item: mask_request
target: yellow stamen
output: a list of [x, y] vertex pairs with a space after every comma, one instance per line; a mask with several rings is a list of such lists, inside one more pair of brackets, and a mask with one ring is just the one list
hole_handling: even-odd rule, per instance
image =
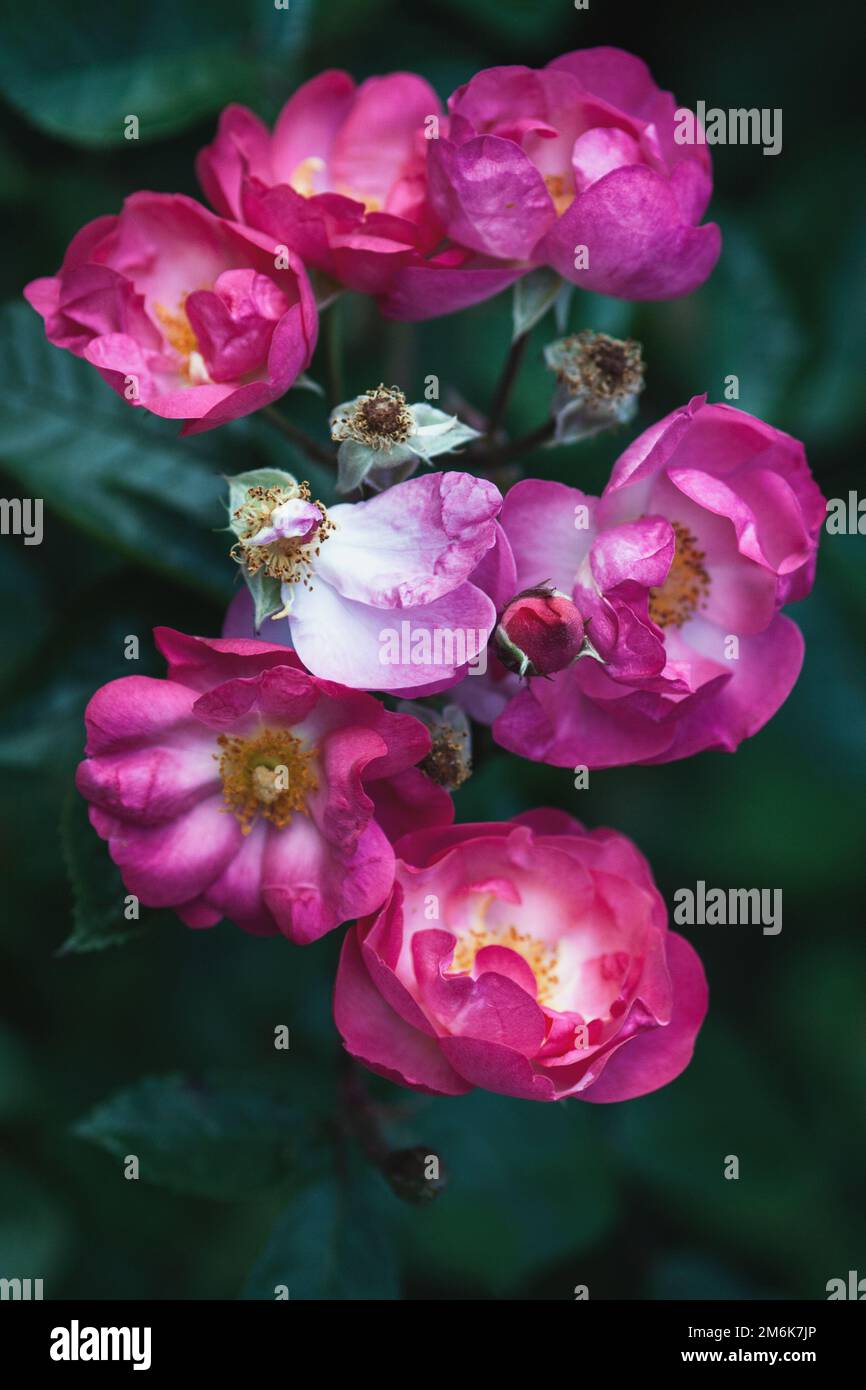
[[382, 207], [381, 201], [377, 196], [360, 193], [345, 185], [337, 185], [334, 191], [343, 196], [363, 204], [366, 213], [381, 211]]
[[548, 174], [544, 176], [544, 181], [555, 207], [557, 215], [561, 216], [570, 206], [574, 199], [575, 193], [568, 185], [566, 178], [557, 174]]
[[[292, 174], [289, 181], [291, 187], [303, 197], [308, 198], [326, 190], [315, 186], [315, 176], [326, 170], [326, 161], [319, 156], [311, 156], [299, 163]], [[346, 185], [334, 186], [333, 192], [363, 204], [365, 212], [381, 211], [381, 201], [378, 197], [358, 192]]]
[[209, 377], [202, 357], [198, 349], [198, 342], [184, 306], [188, 295], [184, 293], [180, 300], [177, 312], [173, 313], [161, 303], [154, 303], [153, 308], [166, 340], [182, 359], [181, 373], [189, 383], [194, 385], [209, 381]]
[[487, 895], [477, 917], [475, 925], [459, 935], [448, 974], [462, 974], [472, 970], [478, 951], [487, 946], [500, 946], [513, 950], [525, 960], [532, 970], [537, 983], [537, 1000], [541, 1005], [549, 1001], [559, 983], [557, 972], [558, 947], [528, 933], [522, 933], [513, 925], [496, 929], [483, 924], [492, 895]]
[[247, 490], [243, 505], [234, 512], [239, 538], [230, 553], [251, 575], [263, 568], [268, 576], [286, 584], [302, 583], [309, 589], [314, 559], [335, 527], [322, 503], [316, 500], [314, 504], [321, 512], [322, 520], [310, 540], [304, 542], [297, 538], [283, 538], [264, 545], [251, 544], [251, 539], [270, 522], [273, 511], [283, 503], [296, 498], [309, 502], [311, 494], [308, 482], [300, 482], [291, 486], [253, 487]]
[[289, 179], [290, 186], [298, 193], [305, 198], [314, 196], [317, 191], [314, 185], [314, 176], [325, 170], [326, 166], [325, 160], [320, 157], [312, 156], [299, 163]]
[[306, 749], [299, 738], [286, 729], [272, 730], [265, 728], [255, 737], [247, 739], [223, 734], [216, 740], [222, 752], [213, 755], [218, 760], [226, 811], [230, 811], [240, 823], [243, 835], [248, 834], [259, 815], [281, 830], [290, 823], [293, 813], [309, 814], [306, 800], [309, 793], [317, 790], [318, 782], [314, 769], [315, 749]]
[[171, 346], [181, 355], [185, 357], [198, 349], [197, 338], [191, 326], [184, 307], [187, 296], [183, 294], [177, 313], [173, 313], [160, 303], [154, 303], [154, 310], [162, 328], [163, 334]]
[[669, 572], [662, 586], [651, 588], [649, 592], [649, 617], [660, 628], [683, 626], [699, 609], [706, 607], [710, 589], [710, 577], [704, 565], [705, 555], [698, 547], [696, 537], [681, 523], [674, 521], [672, 525], [676, 539], [675, 555]]

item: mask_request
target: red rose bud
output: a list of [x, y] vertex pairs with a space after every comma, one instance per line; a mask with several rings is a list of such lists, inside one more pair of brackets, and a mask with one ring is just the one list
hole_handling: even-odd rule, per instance
[[522, 676], [549, 676], [571, 665], [585, 647], [584, 622], [574, 602], [564, 594], [549, 588], [538, 588], [525, 591], [513, 598], [503, 611], [494, 634], [497, 653], [503, 665]]

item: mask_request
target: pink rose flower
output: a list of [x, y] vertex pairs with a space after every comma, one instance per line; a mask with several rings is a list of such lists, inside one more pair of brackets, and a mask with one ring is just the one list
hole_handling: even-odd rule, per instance
[[24, 289], [27, 300], [44, 319], [48, 340], [93, 364], [118, 394], [160, 416], [186, 421], [182, 433], [195, 434], [252, 412], [280, 397], [311, 361], [318, 330], [316, 306], [303, 264], [293, 252], [284, 258], [286, 269], [277, 269], [271, 238], [221, 219], [189, 197], [140, 191], [127, 199], [119, 216], [100, 217], [83, 228], [71, 242], [58, 275], [33, 281]]
[[414, 717], [389, 713], [374, 698], [312, 677], [286, 649], [261, 642], [196, 638], [163, 628], [154, 636], [169, 665], [167, 680], [130, 676], [110, 682], [94, 695], [86, 711], [87, 749], [77, 774], [77, 788], [90, 803], [90, 821], [107, 845], [129, 891], [148, 907], [172, 907], [189, 927], [210, 927], [226, 916], [244, 930], [261, 936], [282, 933], [298, 944], [312, 941], [354, 916], [375, 910], [390, 892], [394, 871], [392, 841], [410, 825], [426, 827], [448, 824], [454, 815], [449, 796], [413, 765], [430, 750], [429, 730]]
[[[283, 613], [265, 623], [269, 638], [292, 645], [307, 668], [315, 674], [355, 688], [419, 693], [431, 686], [442, 690], [461, 678], [468, 664], [484, 653], [496, 619], [495, 603], [471, 577], [494, 542], [501, 495], [493, 484], [463, 472], [430, 473], [403, 482], [366, 501], [321, 508], [309, 544], [295, 533], [309, 521], [277, 507], [264, 527], [249, 538], [250, 564], [264, 563], [282, 582]], [[226, 620], [225, 635], [253, 635], [253, 604], [246, 590], [234, 600]]]
[[707, 146], [677, 144], [674, 97], [658, 89], [643, 61], [617, 48], [601, 47], [570, 52], [538, 70], [517, 66], [483, 70], [451, 96], [448, 135], [430, 143], [428, 158], [429, 197], [436, 215], [453, 241], [484, 256], [517, 265], [549, 265], [566, 279], [592, 291], [629, 299], [666, 299], [691, 292], [708, 277], [719, 255], [721, 234], [715, 224], [697, 226], [711, 196], [711, 169]]
[[334, 1015], [346, 1049], [372, 1070], [401, 1085], [433, 1094], [462, 1094], [475, 1086], [520, 1098], [551, 1101], [571, 1096], [601, 1103], [635, 1098], [669, 1083], [688, 1065], [707, 1006], [707, 987], [701, 963], [688, 941], [668, 930], [666, 909], [645, 860], [627, 838], [611, 830], [588, 831], [562, 812], [539, 809], [505, 823], [467, 825], [412, 833], [398, 843], [394, 889], [381, 911], [347, 932], [335, 986]]
[[426, 200], [426, 119], [441, 115], [438, 96], [422, 78], [406, 71], [370, 78], [358, 87], [348, 73], [329, 69], [300, 87], [283, 107], [272, 134], [250, 110], [232, 105], [223, 112], [215, 141], [200, 153], [196, 169], [205, 194], [220, 213], [263, 230], [275, 242], [289, 245], [308, 263], [349, 287], [368, 293], [380, 293], [398, 266], [434, 249], [443, 234]]
[[[619, 458], [600, 500], [556, 482], [525, 480], [507, 493], [500, 520], [515, 560], [517, 585], [527, 587], [546, 581], [571, 594], [586, 623], [587, 636], [604, 661], [581, 660], [548, 680], [520, 681], [495, 670], [485, 680], [494, 736], [502, 746], [529, 758], [571, 768], [666, 762], [712, 748], [731, 752], [766, 723], [790, 694], [803, 662], [803, 641], [798, 628], [778, 609], [810, 592], [825, 504], [798, 441], [740, 410], [698, 397], [643, 433]], [[470, 695], [481, 718], [479, 680]]]

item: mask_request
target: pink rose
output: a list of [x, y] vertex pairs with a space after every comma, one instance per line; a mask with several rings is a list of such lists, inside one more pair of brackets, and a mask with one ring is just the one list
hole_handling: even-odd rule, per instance
[[348, 932], [343, 945], [334, 998], [335, 1021], [348, 1051], [372, 1070], [397, 1083], [430, 1093], [460, 1095], [475, 1086], [521, 1098], [551, 1101], [571, 1096], [604, 1103], [638, 1097], [671, 1082], [688, 1064], [707, 1006], [707, 987], [701, 963], [688, 941], [668, 930], [666, 908], [644, 859], [628, 839], [612, 830], [587, 831], [563, 812], [539, 809], [505, 823], [466, 825], [414, 833], [399, 841], [394, 889], [381, 911]]
[[[571, 595], [583, 617], [589, 638], [606, 664], [583, 660], [547, 680], [520, 681], [496, 671], [486, 681], [494, 735], [501, 745], [524, 756], [556, 765], [597, 767], [671, 761], [711, 748], [731, 751], [770, 720], [792, 690], [804, 657], [800, 631], [778, 609], [808, 594], [825, 506], [799, 441], [728, 405], [708, 405], [701, 396], [644, 432], [620, 457], [600, 500], [559, 483], [526, 479], [507, 493], [500, 520], [516, 564], [516, 583], [525, 587], [547, 580]], [[470, 693], [478, 707], [480, 677]]]
[[272, 242], [289, 245], [308, 263], [349, 287], [368, 293], [380, 293], [398, 266], [434, 249], [443, 234], [426, 200], [426, 119], [441, 114], [438, 96], [422, 78], [406, 71], [370, 78], [358, 87], [346, 71], [327, 70], [299, 88], [282, 109], [272, 134], [248, 109], [232, 105], [223, 112], [215, 141], [200, 153], [197, 164], [200, 182], [218, 212], [265, 231]]
[[90, 820], [110, 850], [128, 889], [147, 907], [172, 907], [190, 927], [209, 927], [226, 916], [247, 932], [265, 936], [281, 932], [297, 943], [311, 942], [354, 916], [377, 909], [391, 889], [394, 871], [392, 840], [411, 826], [447, 825], [454, 815], [449, 796], [414, 766], [430, 750], [429, 730], [414, 717], [388, 713], [375, 698], [311, 677], [289, 651], [258, 641], [196, 639], [163, 627], [154, 636], [169, 665], [167, 680], [130, 676], [110, 682], [96, 693], [87, 707], [87, 755], [77, 772], [77, 788], [90, 803]]
[[287, 268], [278, 270], [270, 238], [220, 219], [188, 196], [139, 192], [127, 199], [119, 216], [100, 217], [83, 228], [71, 242], [58, 275], [30, 282], [24, 295], [44, 320], [49, 341], [92, 363], [118, 394], [160, 416], [186, 421], [182, 434], [195, 434], [256, 410], [282, 396], [311, 360], [318, 332], [316, 305], [303, 265], [294, 253], [284, 257]]
[[[319, 676], [357, 688], [420, 693], [432, 685], [442, 690], [460, 679], [468, 663], [484, 652], [496, 619], [496, 607], [479, 582], [469, 581], [496, 539], [496, 516], [503, 500], [493, 483], [451, 470], [409, 479], [366, 501], [321, 508], [310, 543], [296, 537], [297, 527], [308, 525], [304, 516], [283, 516], [286, 507], [277, 505], [264, 525], [234, 551], [241, 563], [261, 564], [282, 581], [283, 615], [266, 621], [267, 636], [294, 647], [307, 668]], [[226, 618], [225, 635], [253, 636], [253, 604], [245, 590], [234, 601]]]
[[568, 280], [590, 290], [629, 299], [666, 299], [691, 292], [708, 277], [718, 257], [721, 237], [715, 224], [698, 226], [712, 191], [710, 161], [706, 146], [677, 144], [674, 97], [658, 89], [643, 61], [620, 49], [600, 47], [570, 52], [538, 70], [517, 66], [483, 70], [451, 96], [448, 135], [430, 143], [428, 171], [430, 201], [447, 234], [457, 243], [493, 260], [523, 266], [547, 264]]

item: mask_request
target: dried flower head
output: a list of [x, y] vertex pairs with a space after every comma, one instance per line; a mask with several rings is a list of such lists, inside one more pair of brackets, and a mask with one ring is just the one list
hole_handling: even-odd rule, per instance
[[440, 712], [427, 712], [416, 706], [412, 711], [416, 716], [421, 715], [428, 724], [431, 737], [431, 750], [418, 766], [435, 782], [450, 791], [454, 791], [470, 777], [472, 771], [471, 738], [469, 724], [464, 712], [457, 705], [448, 705]]
[[377, 387], [369, 390], [359, 397], [346, 412], [335, 419], [332, 426], [332, 437], [335, 441], [352, 440], [365, 445], [370, 449], [387, 451], [396, 445], [405, 443], [416, 430], [414, 417], [403, 392], [395, 386], [387, 387], [382, 383]]
[[640, 343], [633, 339], [620, 340], [603, 333], [584, 330], [551, 346], [557, 350], [548, 354], [548, 364], [572, 397], [583, 393], [599, 402], [612, 402], [641, 392], [644, 384], [644, 368]]

